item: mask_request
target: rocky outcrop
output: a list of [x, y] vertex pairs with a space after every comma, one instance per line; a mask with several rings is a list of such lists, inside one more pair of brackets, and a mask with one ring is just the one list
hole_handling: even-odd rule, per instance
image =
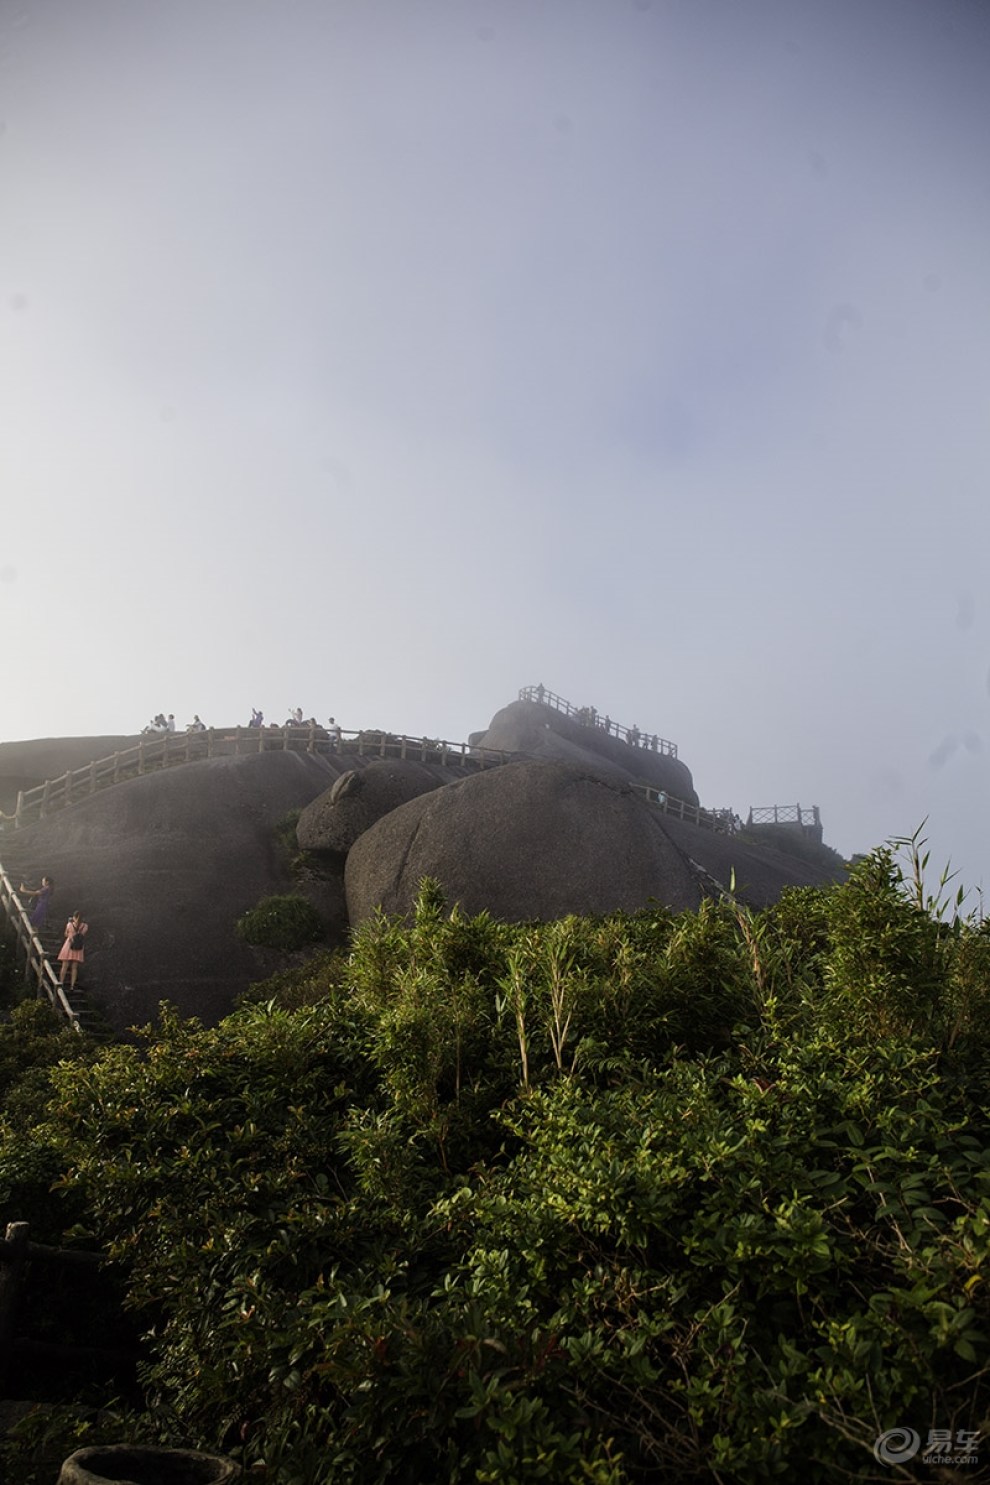
[[495, 713], [487, 732], [472, 735], [472, 742], [485, 747], [520, 753], [540, 760], [567, 762], [594, 769], [617, 780], [644, 782], [690, 804], [699, 804], [690, 771], [682, 761], [644, 747], [634, 747], [620, 738], [607, 734], [602, 727], [581, 722], [548, 705], [529, 701], [517, 701]]
[[676, 910], [696, 907], [703, 897], [734, 888], [737, 899], [754, 909], [768, 906], [789, 886], [826, 885], [836, 879], [832, 873], [767, 846], [753, 844], [666, 816], [639, 793], [597, 772], [568, 764], [520, 761], [457, 783], [401, 806], [364, 833], [352, 848], [345, 869], [346, 901], [352, 925], [380, 908], [389, 913], [409, 913], [424, 875], [439, 879], [451, 903], [458, 902], [469, 914], [486, 910], [504, 920], [550, 919], [567, 914], [598, 914], [620, 909], [634, 912], [657, 902]]
[[[663, 813], [629, 785], [640, 780], [690, 803], [696, 799], [690, 772], [681, 761], [638, 748], [541, 704], [521, 701], [503, 709], [472, 743], [535, 756], [476, 772], [465, 760], [419, 761], [358, 753], [318, 755], [278, 750], [205, 758], [124, 780], [18, 830], [7, 829], [0, 840], [2, 862], [15, 880], [55, 877], [54, 921], [61, 924], [77, 906], [89, 922], [85, 987], [119, 1030], [152, 1019], [162, 998], [210, 1024], [225, 1015], [248, 985], [285, 966], [285, 956], [247, 946], [234, 933], [235, 922], [263, 896], [303, 891], [323, 914], [327, 945], [344, 945], [348, 929], [376, 910], [408, 913], [424, 876], [439, 878], [451, 903], [513, 921], [639, 909], [658, 902], [676, 910], [696, 907], [704, 895], [735, 885], [737, 897], [757, 908], [776, 901], [785, 886], [829, 883], [833, 874], [771, 847], [710, 831]], [[109, 737], [0, 744], [0, 786], [11, 806], [17, 790], [125, 749], [134, 739]], [[294, 844], [275, 828], [292, 811], [301, 811], [295, 837], [311, 865], [293, 862]]]
[[[206, 760], [150, 773], [115, 785], [40, 822], [2, 836], [2, 859], [9, 872], [35, 881], [44, 872], [56, 880], [52, 917], [60, 925], [78, 907], [90, 923], [84, 978], [87, 991], [119, 1029], [150, 1020], [162, 998], [174, 1002], [182, 1013], [214, 1022], [229, 1012], [237, 995], [284, 963], [284, 958], [246, 945], [234, 934], [235, 921], [264, 896], [300, 890], [290, 868], [290, 852], [279, 848], [274, 827], [290, 812], [324, 791], [329, 774], [328, 760], [304, 754], [277, 752]], [[341, 872], [335, 880], [320, 881], [318, 903], [331, 936], [347, 926]]]
[[373, 762], [359, 770], [349, 770], [341, 775], [331, 787], [314, 800], [301, 812], [297, 827], [297, 838], [301, 850], [345, 856], [359, 836], [384, 816], [408, 801], [442, 786], [448, 779], [434, 766], [407, 760]]
[[437, 877], [450, 899], [471, 914], [485, 910], [505, 920], [550, 919], [570, 913], [591, 914], [644, 907], [653, 897], [675, 908], [696, 907], [705, 893], [685, 858], [661, 828], [659, 813], [627, 786], [607, 779], [599, 772], [562, 763], [516, 762], [476, 775], [400, 806], [363, 834], [351, 849], [344, 874], [350, 923], [358, 923], [380, 906], [387, 912], [408, 913], [424, 876]]
[[828, 886], [840, 878], [840, 874], [825, 866], [812, 863], [766, 844], [740, 840], [738, 836], [714, 832], [668, 816], [663, 816], [664, 831], [690, 860], [703, 870], [709, 880], [727, 892], [732, 887], [737, 898], [752, 909], [761, 909], [777, 901], [785, 888], [796, 886]]

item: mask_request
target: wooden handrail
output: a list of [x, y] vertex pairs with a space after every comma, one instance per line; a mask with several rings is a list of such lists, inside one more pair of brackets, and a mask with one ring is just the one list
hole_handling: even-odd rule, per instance
[[803, 807], [799, 804], [792, 805], [776, 805], [765, 807], [750, 807], [747, 825], [766, 824], [795, 824], [803, 826], [821, 826], [819, 806]]
[[520, 688], [517, 699], [531, 701], [548, 706], [576, 719], [580, 724], [603, 729], [608, 736], [614, 736], [632, 746], [643, 748], [676, 759], [678, 755], [677, 745], [654, 734], [645, 733], [636, 727], [630, 728], [611, 720], [607, 715], [603, 717], [592, 707], [574, 707], [568, 700], [540, 685]]
[[735, 834], [743, 827], [738, 815], [729, 808], [709, 809], [683, 801], [652, 785], [636, 782], [630, 786], [664, 813], [721, 834]]
[[77, 1014], [69, 1002], [53, 968], [5, 869], [0, 863], [0, 903], [14, 931], [18, 945], [26, 958], [25, 979], [35, 979], [38, 998], [44, 995], [57, 1013], [63, 1017], [77, 1033], [82, 1031]]
[[[272, 750], [363, 756], [473, 766], [481, 769], [521, 758], [522, 754], [423, 737], [418, 738], [371, 729], [341, 731], [339, 738], [321, 726], [239, 727], [145, 737], [134, 747], [90, 763], [19, 794], [14, 815], [0, 814], [0, 829], [23, 826], [32, 816], [42, 820], [51, 809], [64, 807], [105, 787], [154, 769], [217, 756]], [[736, 833], [743, 824], [731, 809], [709, 809], [689, 803], [644, 782], [631, 785], [665, 813], [720, 833]], [[518, 698], [537, 701], [590, 722], [590, 709], [575, 709], [563, 698], [541, 687], [524, 687]], [[817, 824], [818, 810], [808, 811], [797, 805], [750, 812], [750, 824], [759, 816], [776, 819], [789, 813], [789, 819], [802, 821], [810, 813]], [[12, 917], [6, 894], [14, 892], [0, 866], [3, 905]], [[658, 752], [677, 758], [676, 745], [658, 738]], [[19, 903], [17, 909], [42, 958], [43, 952]], [[55, 974], [46, 960], [50, 981], [60, 991]], [[610, 722], [616, 736], [630, 731]], [[77, 1019], [66, 1002], [65, 1010], [78, 1027]], [[36, 966], [40, 985], [44, 970]]]
[[479, 768], [501, 765], [520, 755], [503, 750], [489, 749], [439, 739], [417, 738], [374, 730], [343, 730], [339, 740], [323, 727], [291, 726], [279, 728], [241, 727], [143, 738], [133, 747], [86, 764], [19, 794], [14, 814], [0, 816], [0, 829], [18, 828], [91, 795], [98, 790], [153, 770], [222, 755], [279, 750], [400, 758], [448, 765], [454, 762]]

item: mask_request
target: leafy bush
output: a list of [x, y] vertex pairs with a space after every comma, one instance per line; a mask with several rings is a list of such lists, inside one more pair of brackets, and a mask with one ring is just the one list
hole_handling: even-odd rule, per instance
[[50, 1091], [49, 1070], [62, 1060], [87, 1060], [95, 1056], [95, 1047], [91, 1039], [74, 1032], [46, 1001], [26, 1000], [12, 1008], [8, 1020], [0, 1025], [0, 1109], [7, 1124], [29, 1125], [40, 1115]]
[[5, 918], [0, 933], [0, 1006], [14, 1006], [23, 992], [23, 971], [18, 956], [16, 935]]
[[892, 1478], [871, 1452], [878, 1435], [894, 1426], [978, 1430], [990, 1412], [990, 1374], [981, 1363], [990, 1337], [990, 931], [922, 892], [916, 868], [888, 849], [870, 856], [842, 886], [790, 893], [764, 914], [711, 902], [703, 910], [511, 925], [449, 911], [435, 883], [425, 883], [411, 924], [380, 916], [356, 931], [349, 955], [323, 956], [271, 983], [272, 1000], [245, 1006], [209, 1031], [167, 1013], [139, 1047], [112, 1047], [91, 1064], [54, 1068], [50, 1103], [35, 1127], [0, 1136], [0, 1198], [107, 1250], [146, 1333], [146, 1437], [229, 1451], [279, 1485], [566, 1481], [619, 1485], [670, 1478], [739, 1485], [799, 1473], [811, 1485]]
[[320, 939], [324, 931], [319, 913], [307, 899], [298, 895], [288, 894], [271, 896], [262, 900], [236, 922], [236, 931], [241, 938], [253, 945], [284, 950], [300, 949]]

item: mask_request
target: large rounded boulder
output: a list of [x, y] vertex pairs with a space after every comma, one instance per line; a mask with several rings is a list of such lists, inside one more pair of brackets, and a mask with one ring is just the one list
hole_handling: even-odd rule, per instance
[[350, 851], [344, 874], [349, 919], [354, 926], [380, 907], [389, 913], [409, 913], [425, 875], [439, 880], [450, 900], [472, 915], [486, 909], [502, 920], [553, 919], [568, 914], [595, 914], [642, 908], [655, 899], [676, 909], [695, 908], [705, 893], [684, 855], [663, 831], [660, 814], [632, 789], [588, 768], [552, 762], [516, 762], [472, 776], [420, 797], [393, 810], [360, 836]]
[[582, 719], [573, 714], [567, 714], [545, 703], [526, 700], [514, 702], [497, 712], [485, 733], [472, 735], [472, 743], [478, 746], [526, 755], [534, 759], [574, 763], [619, 780], [644, 782], [691, 805], [699, 804], [690, 770], [681, 759], [645, 746], [633, 746], [624, 738], [605, 731], [602, 718], [592, 723], [590, 715]]
[[300, 849], [345, 856], [362, 833], [384, 816], [408, 801], [440, 787], [446, 780], [428, 765], [411, 760], [376, 761], [362, 768], [345, 772], [326, 790], [301, 811], [297, 826], [297, 839]]

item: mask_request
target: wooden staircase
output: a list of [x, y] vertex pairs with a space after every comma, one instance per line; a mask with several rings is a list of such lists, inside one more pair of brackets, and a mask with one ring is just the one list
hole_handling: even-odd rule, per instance
[[[113, 1029], [99, 1011], [93, 1007], [86, 990], [84, 962], [77, 977], [75, 988], [70, 991], [67, 973], [65, 987], [65, 995], [75, 1017], [79, 1030], [99, 1041], [106, 1042], [115, 1038]], [[46, 958], [58, 976], [59, 969], [58, 954], [63, 942], [62, 925], [58, 913], [54, 913], [38, 934]]]

